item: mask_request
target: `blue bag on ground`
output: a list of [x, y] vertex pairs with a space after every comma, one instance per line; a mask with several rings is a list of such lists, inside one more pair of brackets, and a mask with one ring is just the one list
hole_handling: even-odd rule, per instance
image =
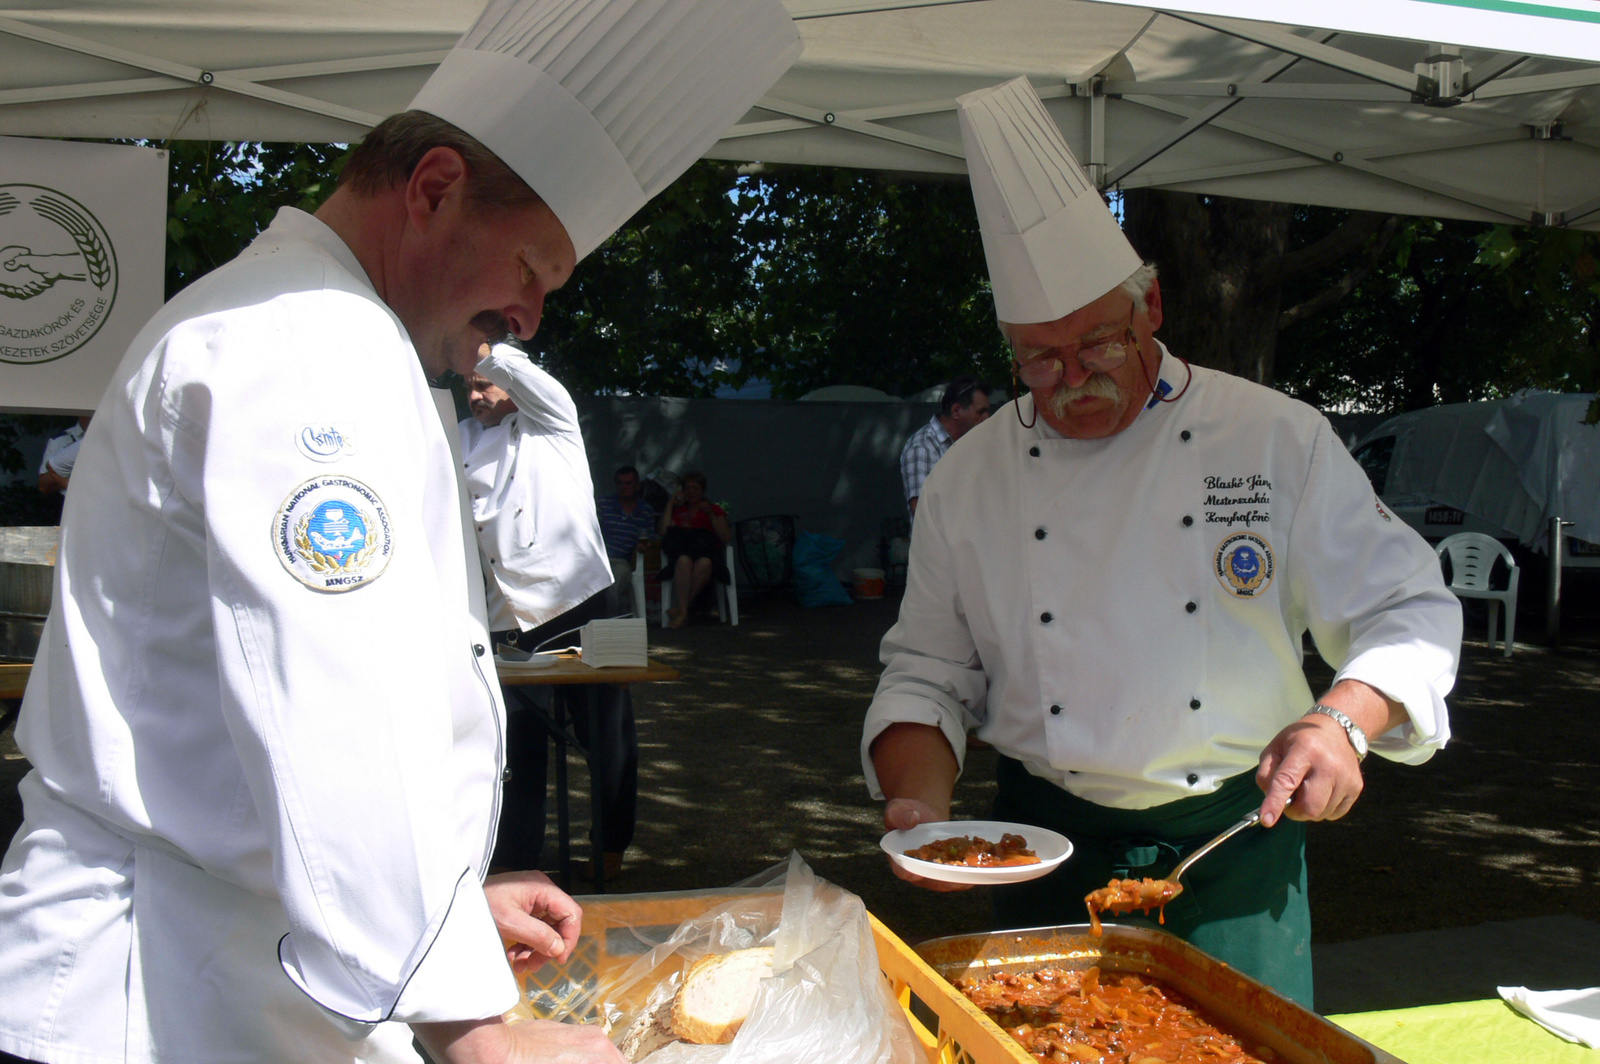
[[843, 541], [829, 536], [803, 531], [796, 534], [793, 552], [793, 582], [800, 604], [806, 607], [840, 604], [849, 605], [853, 601], [832, 570], [832, 562], [844, 546]]

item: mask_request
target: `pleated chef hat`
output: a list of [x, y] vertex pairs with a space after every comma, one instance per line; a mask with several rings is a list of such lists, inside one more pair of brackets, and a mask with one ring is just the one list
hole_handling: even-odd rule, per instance
[[1029, 80], [1021, 78], [958, 98], [958, 114], [998, 319], [1015, 324], [1054, 321], [1098, 299], [1125, 281], [1142, 264], [1110, 211], [1069, 150]]
[[478, 139], [527, 182], [563, 223], [581, 260], [691, 165], [768, 90], [802, 51], [798, 31], [778, 0], [489, 0], [485, 9], [413, 100], [410, 107], [445, 119]]

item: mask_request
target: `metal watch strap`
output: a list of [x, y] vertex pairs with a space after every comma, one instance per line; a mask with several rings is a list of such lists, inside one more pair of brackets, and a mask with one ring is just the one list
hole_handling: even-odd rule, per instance
[[1321, 703], [1317, 703], [1307, 711], [1307, 715], [1314, 714], [1327, 715], [1343, 727], [1359, 761], [1364, 760], [1368, 750], [1368, 741], [1365, 734], [1346, 714], [1339, 710]]

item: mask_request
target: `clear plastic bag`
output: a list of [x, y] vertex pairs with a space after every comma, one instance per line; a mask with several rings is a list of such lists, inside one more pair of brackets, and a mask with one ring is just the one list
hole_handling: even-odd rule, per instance
[[[648, 895], [616, 900], [614, 912], [606, 899], [585, 899], [585, 925], [602, 927], [608, 955], [640, 954], [620, 972], [598, 974], [588, 986], [533, 1012], [553, 1018], [605, 1023], [615, 1042], [667, 1007], [680, 986], [684, 969], [702, 956], [758, 946], [774, 946], [773, 976], [761, 982], [750, 1014], [730, 1044], [711, 1047], [672, 1041], [644, 1057], [650, 1064], [801, 1064], [912, 1064], [922, 1059], [910, 1026], [882, 976], [867, 911], [858, 897], [816, 876], [797, 853], [789, 861], [726, 892], [707, 895], [705, 907], [670, 927], [646, 922], [666, 901], [652, 907]], [[692, 896], [672, 896], [675, 910], [694, 909]]]

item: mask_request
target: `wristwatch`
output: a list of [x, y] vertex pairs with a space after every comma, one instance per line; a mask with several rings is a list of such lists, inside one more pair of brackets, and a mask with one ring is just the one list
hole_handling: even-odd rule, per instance
[[1329, 716], [1343, 727], [1355, 752], [1359, 762], [1364, 759], [1368, 752], [1368, 740], [1366, 735], [1346, 714], [1339, 710], [1317, 702], [1305, 715], [1319, 714]]

